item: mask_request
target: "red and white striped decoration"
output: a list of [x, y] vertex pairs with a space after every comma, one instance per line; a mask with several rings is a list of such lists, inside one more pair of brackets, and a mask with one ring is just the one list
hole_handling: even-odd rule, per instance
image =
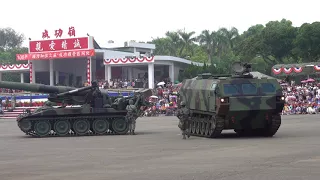
[[91, 58], [89, 58], [91, 57], [87, 58], [87, 80], [88, 84], [91, 84]]
[[303, 68], [301, 67], [293, 67], [293, 69], [295, 73], [298, 73], [302, 72]]
[[320, 71], [320, 65], [314, 65], [314, 69], [317, 71]]
[[12, 64], [10, 65], [0, 65], [0, 71], [15, 71], [28, 70], [29, 68], [29, 64]]
[[30, 83], [32, 83], [32, 76], [33, 78], [32, 73], [32, 62], [30, 60], [29, 64], [29, 68], [30, 78]]
[[281, 67], [279, 68], [272, 68], [273, 73], [276, 74], [280, 74], [282, 72], [282, 68]]
[[290, 74], [292, 72], [293, 68], [289, 67], [283, 67], [283, 70], [285, 74]]
[[104, 64], [106, 65], [109, 64], [128, 64], [132, 63], [130, 64], [137, 63], [150, 63], [154, 62], [154, 56], [150, 56], [152, 57], [143, 57], [127, 58], [106, 58], [105, 56], [104, 60]]

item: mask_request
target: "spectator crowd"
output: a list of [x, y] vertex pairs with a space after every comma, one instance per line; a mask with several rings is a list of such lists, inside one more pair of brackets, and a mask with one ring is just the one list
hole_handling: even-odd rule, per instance
[[282, 83], [283, 92], [285, 96], [285, 99], [286, 103], [283, 110], [283, 115], [302, 114], [315, 114], [319, 113], [320, 107], [320, 84], [316, 83], [313, 79], [313, 81], [302, 83], [299, 85], [295, 85], [295, 83]]
[[155, 88], [153, 93], [154, 95], [149, 98], [149, 102], [153, 105], [145, 111], [144, 116], [152, 116], [167, 115], [165, 116], [175, 115], [177, 110], [177, 105], [178, 97], [177, 97], [179, 89], [182, 83], [174, 84], [170, 82], [168, 82], [165, 84], [160, 85]]

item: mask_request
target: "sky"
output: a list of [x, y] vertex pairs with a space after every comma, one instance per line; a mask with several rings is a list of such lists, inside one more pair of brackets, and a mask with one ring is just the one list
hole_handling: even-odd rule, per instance
[[0, 28], [10, 27], [25, 35], [26, 39], [23, 45], [27, 46], [29, 37], [33, 40], [41, 40], [43, 31], [47, 29], [52, 37], [54, 36], [54, 30], [61, 28], [64, 32], [63, 37], [67, 37], [68, 28], [74, 25], [76, 32], [76, 36], [82, 37], [88, 34], [94, 37], [101, 47], [110, 47], [107, 42], [111, 40], [115, 41], [115, 45], [123, 45], [124, 41], [136, 40], [137, 41], [148, 41], [158, 37], [163, 37], [166, 31], [172, 31], [180, 29], [185, 29], [185, 31], [194, 31], [198, 34], [205, 29], [215, 31], [222, 27], [230, 28], [235, 26], [240, 33], [246, 30], [251, 26], [257, 24], [265, 24], [272, 20], [280, 20], [284, 18], [292, 21], [294, 26], [299, 26], [304, 23], [311, 23], [315, 21], [320, 21], [320, 16], [319, 9], [320, 1], [312, 0], [226, 0], [125, 0], [56, 0], [52, 1], [30, 0], [6, 0], [1, 2], [0, 19]]

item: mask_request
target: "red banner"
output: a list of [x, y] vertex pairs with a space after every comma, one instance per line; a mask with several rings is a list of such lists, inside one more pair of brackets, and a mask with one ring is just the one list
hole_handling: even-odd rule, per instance
[[79, 38], [57, 39], [48, 40], [30, 41], [29, 44], [30, 53], [50, 52], [59, 51], [73, 50], [80, 49], [88, 49], [89, 47], [89, 37], [81, 37]]
[[95, 51], [94, 49], [90, 49], [88, 50], [80, 50], [66, 51], [48, 52], [39, 53], [21, 54], [17, 54], [16, 56], [16, 60], [35, 60], [54, 59], [58, 59], [71, 58], [88, 57], [95, 56]]

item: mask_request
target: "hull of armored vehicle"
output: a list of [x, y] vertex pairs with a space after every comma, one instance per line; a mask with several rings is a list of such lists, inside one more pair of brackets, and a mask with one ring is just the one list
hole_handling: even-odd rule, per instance
[[273, 136], [278, 130], [281, 124], [281, 118], [280, 114], [284, 106], [284, 98], [282, 94], [282, 90], [280, 84], [274, 79], [238, 78], [240, 77], [213, 77], [205, 79], [201, 78], [186, 79], [182, 82], [182, 86], [179, 93], [179, 101], [186, 101], [186, 107], [190, 110], [189, 129], [191, 135], [215, 138], [220, 136], [223, 130], [233, 129], [238, 135], [254, 135]]
[[79, 107], [71, 107], [61, 108], [47, 107], [36, 111], [32, 113], [21, 114], [17, 119], [18, 126], [20, 130], [29, 135], [37, 137], [52, 136], [80, 136], [87, 135], [122, 134], [126, 134], [129, 129], [128, 123], [125, 118], [127, 113], [125, 110], [119, 111], [112, 108], [93, 108], [81, 106]]

